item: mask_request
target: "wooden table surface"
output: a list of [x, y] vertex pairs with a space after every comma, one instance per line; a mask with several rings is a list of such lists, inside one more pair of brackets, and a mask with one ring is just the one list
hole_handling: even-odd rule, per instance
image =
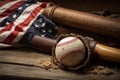
[[4, 49], [0, 49], [0, 80], [6, 80], [4, 79], [12, 80], [21, 79], [19, 80], [23, 79], [28, 80], [32, 79], [32, 80], [36, 79], [49, 80], [120, 80], [120, 70], [119, 68], [117, 72], [115, 69], [115, 73], [110, 75], [98, 75], [90, 73], [85, 73], [80, 71], [74, 72], [76, 71], [72, 71], [60, 69], [55, 70], [53, 69], [54, 70], [49, 70], [43, 69], [39, 67], [34, 66], [37, 64], [38, 64], [38, 60], [41, 58], [51, 58], [51, 54], [44, 53], [33, 49], [31, 48], [27, 48], [23, 47], [23, 48]]

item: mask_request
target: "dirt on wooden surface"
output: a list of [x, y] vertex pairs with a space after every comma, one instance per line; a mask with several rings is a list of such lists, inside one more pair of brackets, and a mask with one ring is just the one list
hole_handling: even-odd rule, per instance
[[92, 74], [101, 75], [110, 75], [115, 74], [115, 71], [113, 69], [103, 66], [99, 65], [101, 66], [97, 65], [99, 66], [94, 66], [92, 70], [88, 71], [85, 71]]
[[38, 67], [48, 70], [55, 69], [55, 70], [60, 68], [60, 67], [52, 63], [51, 58], [41, 58], [38, 60], [38, 64], [37, 64], [34, 66]]
[[[88, 74], [102, 75], [111, 75], [116, 73], [116, 70], [118, 70], [119, 67], [118, 66], [114, 64], [114, 68], [112, 67], [110, 67], [108, 66], [112, 64], [107, 64], [103, 65], [101, 61], [98, 62], [94, 64], [90, 65], [89, 66], [86, 70], [83, 71]], [[53, 70], [60, 69], [61, 69], [59, 66], [52, 63], [51, 58], [41, 58], [38, 60], [38, 64], [34, 65], [37, 67], [44, 68], [42, 69], [50, 70], [48, 71], [55, 69]], [[97, 64], [100, 63], [101, 62], [101, 64]], [[108, 61], [108, 63], [109, 63], [109, 62]], [[96, 64], [96, 65], [95, 66], [95, 64]], [[116, 68], [117, 69], [115, 69], [115, 68]]]

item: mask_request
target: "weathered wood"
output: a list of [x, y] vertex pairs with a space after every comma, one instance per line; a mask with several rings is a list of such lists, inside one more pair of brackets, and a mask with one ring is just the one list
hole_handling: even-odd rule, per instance
[[33, 49], [29, 48], [18, 48], [20, 49], [16, 48], [18, 49], [7, 50], [9, 49], [4, 50], [0, 50], [0, 77], [3, 76], [7, 77], [8, 76], [21, 78], [36, 79], [43, 79], [62, 80], [60, 79], [65, 80], [90, 80], [88, 79], [93, 80], [114, 80], [118, 79], [118, 80], [120, 79], [119, 77], [120, 75], [118, 71], [118, 73], [107, 76], [108, 75], [103, 75], [99, 76], [99, 75], [83, 73], [79, 71], [77, 72], [65, 71], [60, 69], [54, 70], [55, 69], [51, 70], [48, 70], [40, 68], [35, 66], [35, 64], [37, 64], [40, 58], [50, 58], [51, 56], [50, 54], [42, 53]]
[[119, 79], [120, 74], [116, 75], [104, 76], [106, 75], [102, 76], [90, 74], [83, 74], [85, 75], [81, 74], [78, 74], [67, 72], [60, 70], [56, 70], [48, 71], [40, 68], [34, 67], [22, 66], [18, 65], [4, 64], [0, 64], [0, 75], [3, 76], [7, 75], [8, 76], [24, 77], [30, 78], [33, 79], [31, 78], [46, 79], [61, 80], [61, 79], [64, 80], [81, 80], [79, 79], [84, 80], [109, 80], [107, 79], [111, 80], [115, 80], [120, 79], [120, 77]]
[[19, 48], [21, 49], [7, 50], [1, 50], [0, 53], [0, 62], [3, 63], [9, 63], [13, 64], [11, 63], [16, 64], [27, 65], [31, 66], [35, 66], [38, 62], [40, 58], [45, 57], [50, 57], [50, 55], [45, 55], [44, 53], [40, 53], [40, 52], [34, 50], [30, 50], [27, 48]]

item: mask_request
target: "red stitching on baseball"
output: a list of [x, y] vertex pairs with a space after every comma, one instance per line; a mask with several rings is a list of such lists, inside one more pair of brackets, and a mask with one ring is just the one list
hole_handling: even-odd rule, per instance
[[58, 42], [57, 47], [63, 46], [64, 45], [69, 44], [79, 39], [75, 37], [74, 38], [70, 40], [59, 44]]
[[80, 55], [82, 53], [84, 53], [80, 50], [77, 49], [73, 51], [72, 50], [64, 53], [68, 53], [66, 54], [62, 53], [65, 55], [62, 55], [60, 59], [60, 63], [62, 63], [62, 60], [71, 53], [73, 54], [77, 52], [78, 53], [79, 51]]

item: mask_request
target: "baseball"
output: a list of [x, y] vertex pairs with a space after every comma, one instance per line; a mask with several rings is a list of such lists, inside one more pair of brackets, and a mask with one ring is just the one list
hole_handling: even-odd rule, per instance
[[65, 66], [69, 67], [73, 67], [81, 63], [85, 57], [85, 47], [83, 43], [79, 38], [75, 37], [67, 37], [65, 38], [64, 38], [60, 41], [57, 43], [55, 50], [55, 55], [56, 59], [60, 62], [59, 63], [64, 65]]

